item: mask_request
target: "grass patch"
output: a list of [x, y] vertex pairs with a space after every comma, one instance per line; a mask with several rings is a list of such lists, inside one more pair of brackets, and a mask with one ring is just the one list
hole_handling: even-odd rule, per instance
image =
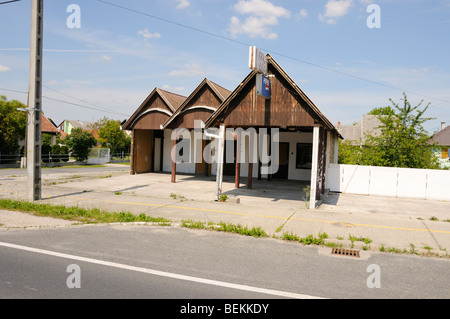
[[191, 220], [182, 220], [181, 226], [192, 229], [205, 229], [233, 233], [246, 236], [251, 236], [257, 238], [264, 237], [268, 237], [267, 233], [259, 227], [248, 228], [247, 226], [243, 226], [239, 224], [234, 226], [234, 224], [221, 222], [216, 224], [215, 223], [195, 222]]
[[222, 196], [221, 194], [218, 200], [220, 202], [226, 202], [228, 200], [228, 196], [226, 194], [222, 194]]
[[0, 199], [0, 208], [10, 210], [30, 213], [37, 216], [58, 218], [68, 220], [77, 221], [81, 223], [117, 223], [140, 222], [146, 222], [157, 223], [162, 226], [167, 226], [171, 225], [171, 221], [164, 218], [157, 218], [149, 216], [145, 214], [136, 215], [129, 212], [109, 212], [95, 208], [87, 209], [76, 207], [68, 207], [60, 205], [54, 205], [38, 203], [33, 203], [25, 201], [18, 201], [6, 199]]
[[282, 238], [284, 240], [293, 241], [297, 241], [302, 244], [305, 245], [319, 245], [323, 246], [325, 242], [324, 242], [328, 237], [328, 236], [325, 232], [323, 233], [319, 233], [317, 237], [311, 234], [303, 238], [296, 235], [291, 232], [290, 233], [284, 232]]
[[354, 242], [356, 241], [360, 241], [366, 243], [364, 244], [369, 244], [373, 241], [371, 239], [362, 237], [357, 237], [349, 234], [349, 238], [347, 238], [351, 241], [352, 245], [351, 247], [353, 248], [354, 246]]

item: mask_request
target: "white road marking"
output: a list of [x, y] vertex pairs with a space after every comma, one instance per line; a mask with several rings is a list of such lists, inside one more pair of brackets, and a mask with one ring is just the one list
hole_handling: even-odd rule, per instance
[[313, 296], [282, 291], [262, 288], [245, 285], [237, 284], [214, 280], [178, 274], [161, 271], [145, 268], [122, 264], [84, 257], [62, 253], [13, 244], [0, 242], [0, 246], [52, 256], [84, 262], [116, 268], [133, 271], [169, 278], [194, 282], [204, 284], [228, 288], [252, 292], [296, 299], [323, 299], [320, 297]]

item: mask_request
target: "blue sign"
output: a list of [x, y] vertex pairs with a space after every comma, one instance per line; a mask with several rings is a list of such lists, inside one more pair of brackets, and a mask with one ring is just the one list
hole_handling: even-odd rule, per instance
[[269, 79], [263, 75], [261, 74], [257, 74], [256, 77], [256, 94], [261, 96], [267, 99], [271, 99], [271, 84]]

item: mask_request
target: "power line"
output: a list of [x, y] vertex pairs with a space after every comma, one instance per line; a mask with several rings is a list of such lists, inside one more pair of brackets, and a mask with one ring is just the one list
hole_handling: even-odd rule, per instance
[[[126, 116], [130, 116], [130, 115], [106, 109], [100, 109], [99, 106], [95, 107], [92, 107], [76, 103], [69, 102], [67, 101], [49, 97], [45, 96], [41, 96], [46, 99], [63, 103], [87, 109], [103, 112], [105, 112], [118, 115]], [[0, 91], [14, 92], [17, 93], [28, 94], [28, 92], [26, 91], [22, 91], [10, 89], [0, 88]], [[57, 91], [59, 93], [64, 94], [64, 93]], [[71, 97], [68, 95], [67, 95], [67, 96]]]
[[108, 112], [124, 115], [122, 116], [129, 116], [129, 114], [121, 113], [101, 106], [95, 105], [86, 101], [81, 100], [77, 98], [63, 92], [56, 90], [45, 85], [43, 85], [43, 87], [68, 97], [83, 103], [85, 103], [93, 107], [98, 108], [99, 108]]
[[0, 2], [0, 5], [11, 3], [20, 1], [22, 0], [9, 0], [11, 1]]
[[[277, 52], [261, 47], [263, 51], [289, 59], [331, 72], [332, 72], [366, 82], [380, 86], [403, 92], [408, 93], [442, 102], [446, 103], [450, 103], [450, 101], [425, 95], [414, 91], [406, 90], [393, 86], [372, 80], [351, 74], [340, 71], [314, 63], [304, 60], [287, 55], [283, 53]], [[247, 43], [224, 36], [200, 29], [177, 22], [140, 11], [131, 8], [101, 0], [97, 0], [98, 2], [124, 10], [141, 15], [164, 22], [204, 34], [241, 45], [246, 46], [251, 46], [251, 44]]]

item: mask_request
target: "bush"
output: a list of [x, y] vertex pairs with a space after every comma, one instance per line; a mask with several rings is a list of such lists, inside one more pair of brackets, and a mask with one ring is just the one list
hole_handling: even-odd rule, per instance
[[61, 149], [60, 145], [56, 144], [51, 147], [52, 161], [53, 162], [60, 162], [61, 158], [60, 159]]
[[66, 145], [60, 147], [61, 161], [66, 162], [70, 161], [69, 160], [69, 149]]

